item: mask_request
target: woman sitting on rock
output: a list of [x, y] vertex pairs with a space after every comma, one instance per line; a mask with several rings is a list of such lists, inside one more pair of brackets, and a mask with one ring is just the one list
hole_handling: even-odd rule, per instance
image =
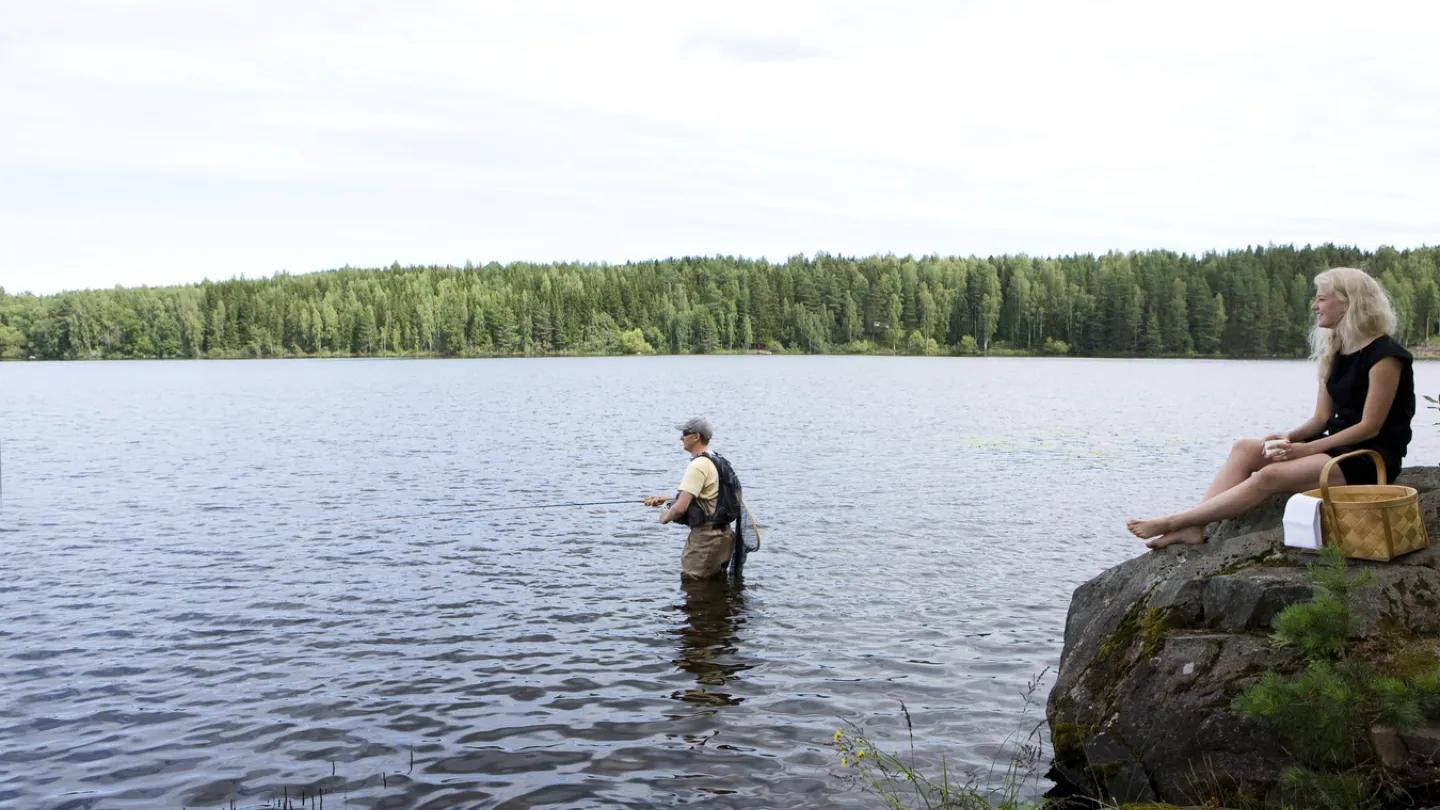
[[[1397, 324], [1393, 307], [1383, 288], [1363, 270], [1336, 267], [1315, 277], [1316, 298], [1311, 308], [1318, 316], [1311, 334], [1312, 359], [1318, 362], [1320, 383], [1315, 414], [1289, 433], [1239, 440], [1197, 507], [1157, 519], [1127, 521], [1128, 530], [1152, 547], [1204, 543], [1203, 528], [1206, 524], [1242, 514], [1275, 493], [1297, 493], [1319, 487], [1319, 476], [1330, 458], [1355, 449], [1374, 449], [1384, 460], [1388, 481], [1397, 477], [1411, 437], [1410, 424], [1415, 412], [1412, 355], [1389, 336]], [[1370, 456], [1359, 456], [1339, 462], [1330, 474], [1330, 485], [1377, 484], [1376, 470]]]

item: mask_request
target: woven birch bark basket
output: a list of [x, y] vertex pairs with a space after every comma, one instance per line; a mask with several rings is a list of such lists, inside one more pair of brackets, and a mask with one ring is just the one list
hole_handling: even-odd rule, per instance
[[[1417, 489], [1388, 483], [1383, 459], [1374, 450], [1356, 450], [1333, 458], [1327, 462], [1320, 476], [1320, 488], [1303, 494], [1321, 499], [1322, 540], [1327, 545], [1338, 545], [1347, 558], [1384, 561], [1428, 547], [1428, 538], [1419, 507]], [[1378, 485], [1350, 485], [1331, 487], [1328, 483], [1332, 469], [1342, 459], [1368, 454], [1376, 467]]]

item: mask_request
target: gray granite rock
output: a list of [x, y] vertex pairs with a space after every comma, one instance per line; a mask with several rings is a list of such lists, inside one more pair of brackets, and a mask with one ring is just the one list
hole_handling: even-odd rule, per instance
[[[1315, 555], [1283, 548], [1279, 524], [1285, 498], [1275, 498], [1244, 516], [1212, 526], [1205, 546], [1174, 546], [1144, 554], [1108, 570], [1075, 590], [1067, 618], [1060, 668], [1047, 707], [1058, 774], [1097, 799], [1121, 803], [1162, 801], [1182, 805], [1237, 798], [1261, 800], [1274, 794], [1278, 773], [1293, 761], [1269, 732], [1230, 710], [1230, 702], [1268, 669], [1286, 670], [1300, 665], [1293, 652], [1270, 643], [1270, 623], [1286, 606], [1310, 599], [1313, 592], [1303, 573]], [[1376, 585], [1361, 596], [1361, 639], [1400, 639], [1411, 658], [1440, 648], [1440, 468], [1407, 469], [1400, 482], [1418, 489], [1432, 547], [1383, 563], [1351, 560], [1350, 565], [1376, 572]], [[1440, 729], [1376, 730], [1387, 760], [1404, 761], [1391, 775], [1416, 785], [1440, 784]]]

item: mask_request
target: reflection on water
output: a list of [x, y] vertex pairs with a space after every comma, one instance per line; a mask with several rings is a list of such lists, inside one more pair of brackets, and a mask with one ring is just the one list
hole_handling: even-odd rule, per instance
[[671, 698], [703, 706], [739, 705], [743, 698], [733, 696], [727, 687], [754, 664], [745, 663], [737, 654], [740, 631], [745, 622], [745, 589], [743, 577], [681, 581], [684, 599], [678, 607], [685, 614], [685, 622], [673, 632], [678, 642], [677, 667], [695, 677], [698, 686], [672, 692]]

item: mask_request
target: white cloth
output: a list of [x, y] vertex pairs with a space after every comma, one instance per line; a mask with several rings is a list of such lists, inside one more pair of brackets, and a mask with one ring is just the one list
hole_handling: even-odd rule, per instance
[[1288, 547], [1316, 550], [1322, 547], [1321, 509], [1322, 499], [1301, 494], [1296, 494], [1287, 501], [1283, 519], [1284, 537], [1284, 545]]

